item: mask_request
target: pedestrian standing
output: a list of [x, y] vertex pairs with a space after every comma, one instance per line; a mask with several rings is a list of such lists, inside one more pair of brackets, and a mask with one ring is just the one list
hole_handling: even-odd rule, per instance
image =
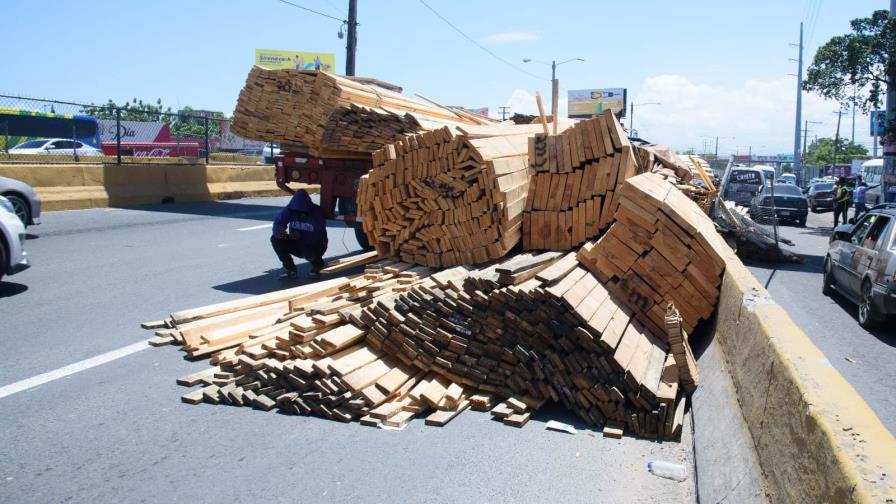
[[840, 177], [837, 182], [834, 188], [834, 228], [839, 225], [841, 215], [843, 224], [848, 223], [848, 213], [850, 197], [849, 190], [846, 185], [846, 181], [845, 177]]
[[860, 181], [854, 193], [855, 212], [855, 218], [857, 219], [867, 211], [867, 192], [868, 190], [879, 186], [880, 184], [869, 186], [865, 181]]

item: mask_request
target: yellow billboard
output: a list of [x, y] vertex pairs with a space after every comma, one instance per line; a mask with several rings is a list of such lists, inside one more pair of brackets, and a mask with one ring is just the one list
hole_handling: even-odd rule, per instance
[[622, 88], [608, 88], [604, 89], [568, 90], [568, 118], [588, 118], [607, 110], [617, 113], [621, 111], [623, 116], [625, 115], [626, 103], [626, 89]]
[[255, 64], [270, 69], [283, 69], [316, 70], [331, 73], [336, 73], [335, 55], [331, 53], [319, 53], [295, 51], [264, 49], [255, 49]]

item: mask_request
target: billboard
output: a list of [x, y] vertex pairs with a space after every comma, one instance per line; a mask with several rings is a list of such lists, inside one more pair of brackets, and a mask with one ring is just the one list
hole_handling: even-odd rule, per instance
[[267, 49], [255, 49], [255, 64], [270, 69], [283, 69], [316, 70], [331, 73], [335, 73], [336, 69], [335, 60], [335, 55], [331, 53], [320, 53]]
[[870, 136], [883, 136], [884, 133], [886, 116], [885, 111], [881, 110], [873, 110], [870, 114]]
[[230, 120], [220, 120], [221, 137], [220, 148], [226, 150], [258, 149], [262, 149], [266, 142], [246, 139], [235, 134], [230, 131]]
[[100, 130], [101, 143], [115, 143], [117, 140], [118, 131], [120, 131], [120, 142], [140, 142], [144, 143], [161, 142], [170, 142], [170, 126], [167, 122], [157, 121], [151, 122], [123, 120], [118, 123], [113, 119], [98, 119]]
[[568, 118], [588, 118], [596, 114], [600, 114], [609, 109], [618, 115], [619, 111], [624, 118], [626, 109], [626, 88], [605, 88], [603, 89], [568, 90]]

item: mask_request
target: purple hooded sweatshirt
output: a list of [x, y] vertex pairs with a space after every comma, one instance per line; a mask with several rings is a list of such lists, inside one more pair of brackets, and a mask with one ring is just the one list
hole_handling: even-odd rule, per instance
[[274, 231], [286, 227], [288, 231], [301, 231], [301, 241], [307, 244], [318, 244], [327, 242], [326, 227], [326, 222], [321, 208], [312, 202], [307, 192], [303, 188], [295, 193], [289, 203], [280, 213], [274, 222]]

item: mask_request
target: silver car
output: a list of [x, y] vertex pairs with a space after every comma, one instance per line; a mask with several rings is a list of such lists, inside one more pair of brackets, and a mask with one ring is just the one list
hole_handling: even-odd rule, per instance
[[0, 194], [4, 197], [11, 203], [15, 213], [20, 219], [25, 226], [41, 224], [41, 201], [31, 186], [23, 182], [10, 178], [0, 176]]
[[828, 252], [824, 262], [823, 293], [829, 295], [836, 291], [859, 305], [859, 324], [866, 329], [881, 322], [889, 315], [896, 314], [896, 204], [873, 207], [854, 224], [847, 224], [836, 227], [830, 239]]
[[0, 280], [6, 275], [11, 275], [26, 269], [30, 266], [23, 248], [23, 244], [25, 240], [25, 227], [13, 212], [12, 204], [5, 198], [0, 195]]

